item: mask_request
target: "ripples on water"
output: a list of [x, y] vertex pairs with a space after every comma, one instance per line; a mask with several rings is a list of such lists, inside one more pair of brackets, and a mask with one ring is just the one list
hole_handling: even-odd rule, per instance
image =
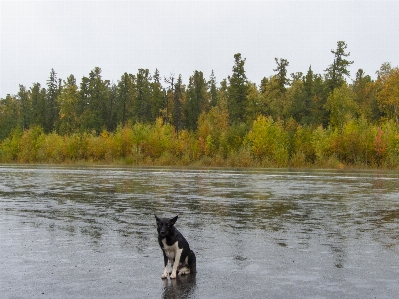
[[[398, 290], [399, 174], [386, 172], [287, 171], [283, 170], [189, 170], [167, 169], [89, 168], [0, 167], [0, 211], [2, 230], [0, 249], [11, 257], [8, 261], [3, 259], [0, 266], [11, 268], [0, 276], [10, 287], [3, 287], [7, 295], [19, 294], [34, 283], [45, 286], [53, 278], [48, 269], [57, 268], [59, 277], [55, 279], [55, 285], [42, 293], [62, 298], [65, 293], [85, 297], [129, 297], [133, 289], [141, 290], [139, 298], [151, 298], [155, 297], [236, 298], [250, 295], [254, 298], [265, 298], [265, 292], [275, 298], [323, 297], [356, 298], [350, 294], [378, 295], [382, 298], [388, 298]], [[197, 254], [199, 261], [197, 278], [183, 278], [179, 281], [161, 281], [162, 255], [156, 241], [154, 213], [160, 216], [180, 215], [177, 226], [184, 234]], [[27, 278], [39, 264], [44, 269], [37, 279]], [[73, 268], [69, 262], [90, 266], [93, 270]], [[113, 288], [104, 290], [101, 281], [109, 281]], [[67, 279], [72, 271], [80, 280]], [[68, 250], [81, 253], [81, 257], [72, 256]], [[26, 248], [30, 248], [27, 261], [22, 262], [27, 253]], [[63, 262], [65, 267], [55, 267]], [[63, 280], [68, 287], [62, 288]], [[52, 266], [43, 263], [50, 262]]]

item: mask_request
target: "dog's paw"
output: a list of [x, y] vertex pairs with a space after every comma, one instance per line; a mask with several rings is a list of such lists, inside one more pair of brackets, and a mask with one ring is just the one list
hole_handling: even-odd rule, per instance
[[166, 272], [164, 272], [161, 277], [162, 279], [166, 279], [168, 277], [168, 273]]
[[172, 274], [170, 276], [171, 279], [175, 279], [176, 277], [176, 272], [172, 272]]

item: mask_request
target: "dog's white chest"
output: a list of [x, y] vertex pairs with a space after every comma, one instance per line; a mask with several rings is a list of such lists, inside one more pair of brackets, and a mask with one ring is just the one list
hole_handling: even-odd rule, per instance
[[167, 259], [172, 260], [174, 259], [179, 248], [178, 245], [178, 241], [177, 241], [172, 245], [171, 246], [167, 245], [166, 240], [167, 239], [162, 239], [163, 247], [163, 251], [164, 249], [165, 255], [169, 258]]

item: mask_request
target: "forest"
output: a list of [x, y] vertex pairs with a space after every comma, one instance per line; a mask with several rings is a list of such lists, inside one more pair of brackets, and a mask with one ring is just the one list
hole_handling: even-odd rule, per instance
[[203, 72], [195, 70], [185, 85], [181, 75], [171, 75], [162, 77], [157, 69], [152, 75], [148, 69], [139, 69], [136, 74], [124, 73], [116, 84], [102, 78], [101, 68], [96, 67], [78, 83], [73, 74], [64, 80], [58, 78], [53, 68], [45, 86], [35, 83], [29, 88], [19, 84], [19, 93], [0, 99], [0, 163], [103, 163], [133, 165], [213, 166], [218, 167], [261, 167], [376, 168], [399, 169], [399, 68], [385, 61], [377, 72], [374, 80], [360, 68], [357, 72], [354, 80], [350, 80], [349, 68], [352, 63], [345, 41], [338, 41], [335, 49], [331, 49], [332, 59], [322, 75], [314, 73], [310, 65], [307, 71], [287, 74], [289, 63], [287, 59], [275, 58], [276, 67], [272, 76], [263, 78], [259, 84], [251, 82], [246, 76], [245, 65], [246, 59], [235, 53], [231, 75], [217, 83], [213, 70], [209, 78], [204, 78]]

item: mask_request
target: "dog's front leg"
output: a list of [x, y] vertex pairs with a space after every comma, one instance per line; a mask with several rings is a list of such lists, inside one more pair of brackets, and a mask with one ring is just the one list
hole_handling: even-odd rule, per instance
[[168, 259], [164, 251], [162, 250], [163, 251], [164, 261], [164, 271], [161, 277], [163, 279], [167, 278], [168, 274]]
[[172, 279], [176, 278], [177, 273], [177, 269], [179, 265], [180, 261], [180, 259], [183, 249], [177, 249], [174, 262], [173, 264], [172, 273], [170, 276], [171, 280]]

